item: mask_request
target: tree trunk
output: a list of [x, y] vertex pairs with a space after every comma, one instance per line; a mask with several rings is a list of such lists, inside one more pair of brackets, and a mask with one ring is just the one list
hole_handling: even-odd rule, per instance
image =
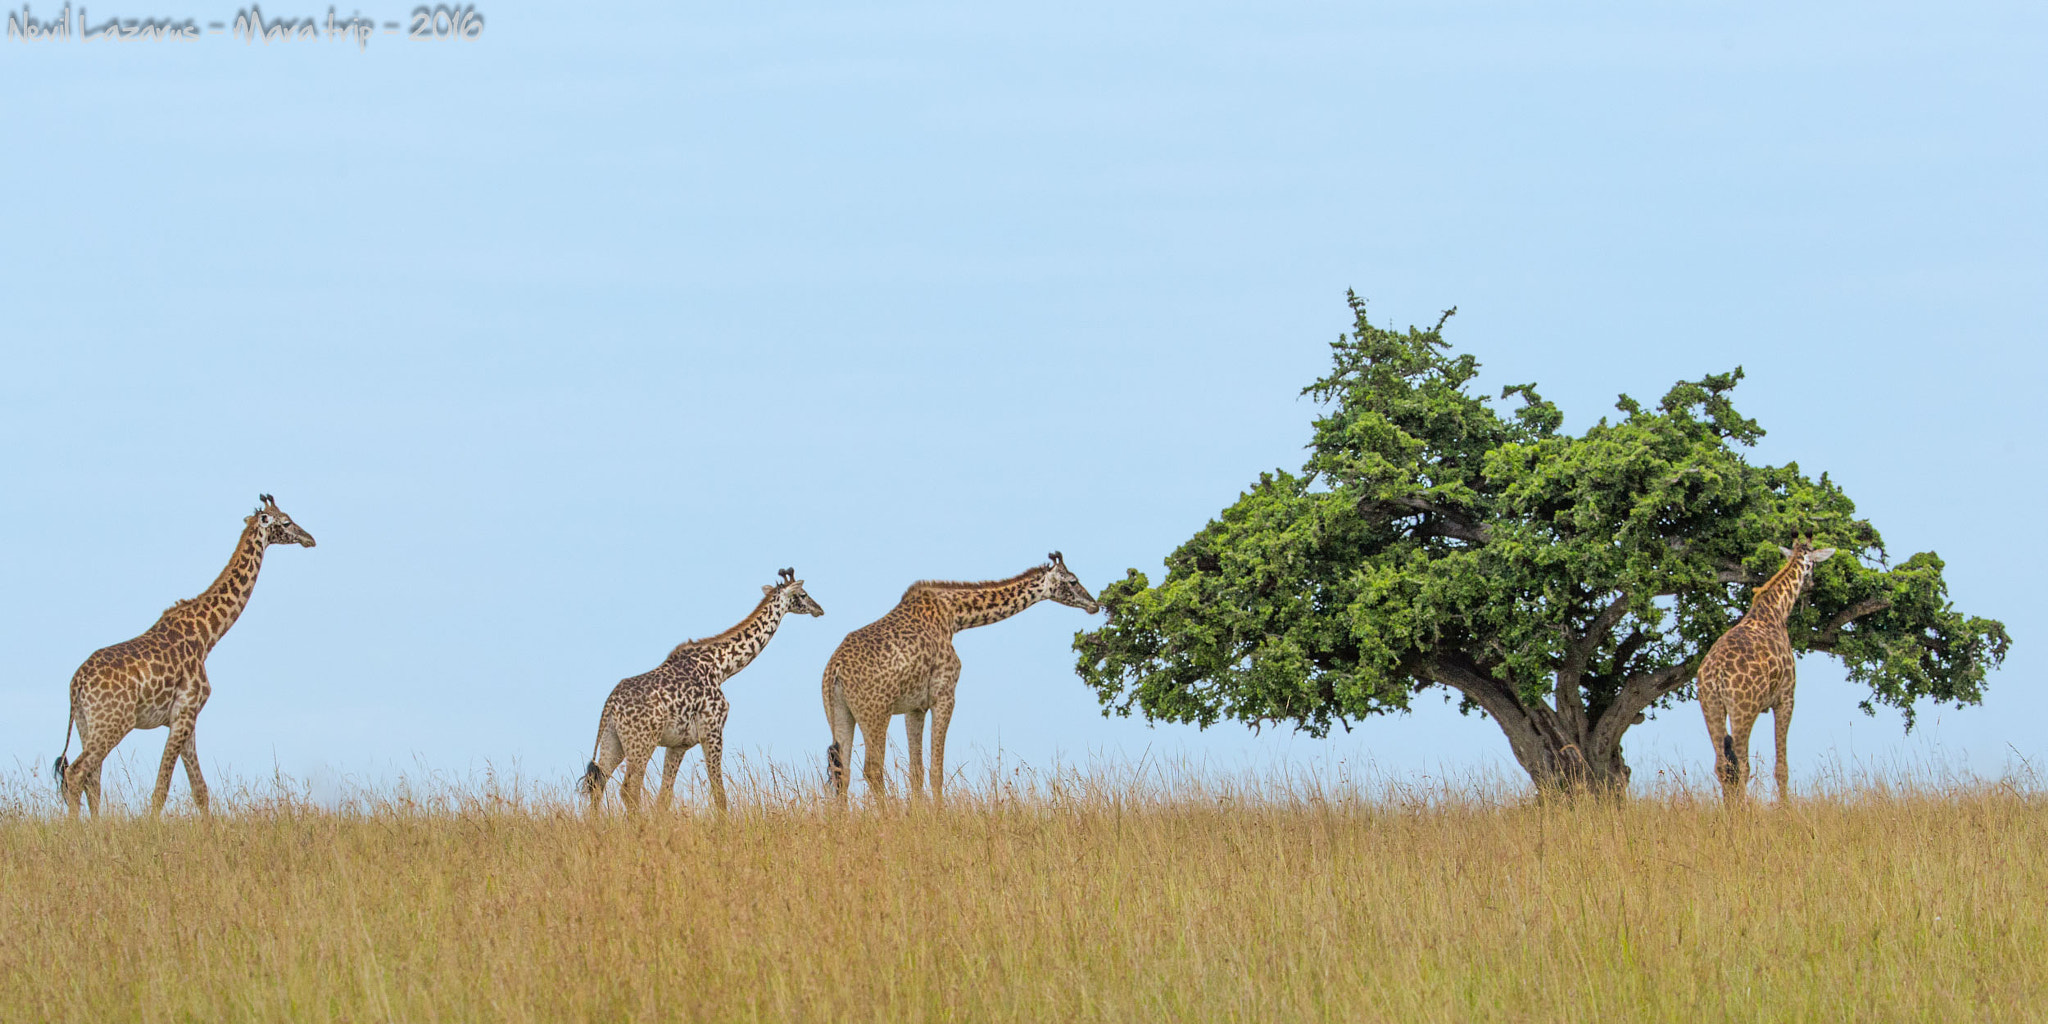
[[1540, 706], [1522, 709], [1520, 723], [1496, 717], [1518, 761], [1539, 790], [1563, 788], [1603, 791], [1626, 790], [1632, 773], [1622, 754], [1618, 731], [1611, 741], [1600, 742], [1594, 729], [1575, 737], [1560, 727], [1554, 708]]
[[[1581, 707], [1578, 714], [1560, 714], [1556, 708], [1542, 703], [1524, 704], [1514, 688], [1478, 670], [1472, 663], [1454, 654], [1441, 654], [1428, 665], [1431, 680], [1461, 691], [1499, 725], [1510, 743], [1512, 753], [1538, 789], [1579, 788], [1607, 791], [1626, 790], [1631, 773], [1621, 752], [1621, 738], [1627, 727], [1641, 720], [1640, 709], [1621, 701], [1611, 706], [1596, 720], [1587, 723]], [[1572, 692], [1564, 700], [1580, 699]]]

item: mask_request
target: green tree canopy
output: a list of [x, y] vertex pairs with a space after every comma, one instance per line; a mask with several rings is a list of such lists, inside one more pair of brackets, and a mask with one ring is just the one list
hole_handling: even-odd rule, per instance
[[1911, 722], [1915, 700], [1979, 703], [1987, 670], [2001, 663], [2011, 642], [2001, 622], [1960, 614], [1948, 602], [1941, 558], [1928, 551], [1891, 564], [1877, 531], [1828, 477], [1808, 478], [1797, 465], [1753, 465], [1741, 453], [1764, 433], [1729, 400], [1742, 370], [1677, 383], [1652, 407], [1622, 395], [1619, 416], [1575, 436], [1561, 432], [1562, 413], [1528, 384], [1504, 388], [1498, 402], [1471, 392], [1478, 361], [1451, 352], [1441, 330], [1375, 328], [1353, 294], [1354, 329], [1334, 343], [1332, 372], [1303, 390], [1324, 404], [1302, 472], [1269, 472], [1166, 560], [1167, 577], [1158, 587], [1134, 568], [1102, 593], [1111, 622], [1077, 637], [1078, 669], [1110, 713], [1184, 722], [1287, 723], [1316, 735], [1366, 716], [1407, 708], [1415, 692], [1441, 684], [1501, 726], [1519, 763], [1540, 783], [1579, 773], [1606, 785], [1626, 781], [1621, 736], [1648, 711], [1689, 695], [1693, 672], [1713, 641], [1747, 609], [1752, 592], [1782, 564], [1779, 548], [1802, 534], [1842, 552], [1819, 566], [1788, 627], [1795, 649], [1831, 653], [1870, 694], [1861, 706], [1893, 705]]

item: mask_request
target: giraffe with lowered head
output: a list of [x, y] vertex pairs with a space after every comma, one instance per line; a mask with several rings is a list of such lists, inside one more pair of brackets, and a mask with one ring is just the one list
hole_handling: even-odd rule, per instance
[[72, 818], [78, 817], [82, 793], [96, 818], [99, 813], [101, 768], [110, 752], [130, 730], [170, 727], [151, 801], [151, 815], [159, 814], [166, 801], [175, 764], [182, 758], [194, 802], [204, 813], [210, 804], [196, 749], [196, 719], [211, 693], [204, 660], [248, 605], [267, 547], [282, 543], [315, 547], [315, 539], [265, 494], [245, 525], [230, 560], [213, 583], [195, 598], [178, 600], [142, 635], [92, 653], [75, 673], [70, 686], [71, 709], [64, 751], [68, 752], [71, 729], [77, 728], [82, 750], [75, 763], [60, 754], [53, 767]]
[[762, 601], [741, 622], [717, 636], [680, 643], [656, 669], [618, 682], [602, 709], [595, 749], [581, 784], [593, 815], [599, 810], [608, 779], [623, 761], [626, 767], [620, 793], [629, 813], [637, 812], [647, 766], [656, 747], [665, 748], [662, 779], [656, 800], [659, 809], [668, 809], [679, 765], [691, 746], [702, 745], [709, 787], [719, 812], [728, 808], [722, 773], [722, 731], [730, 708], [721, 688], [723, 682], [746, 667], [767, 645], [787, 613], [824, 615], [822, 607], [807, 594], [792, 569], [784, 568], [775, 585], [764, 585]]
[[848, 635], [831, 656], [823, 677], [823, 703], [833, 739], [827, 753], [828, 769], [843, 806], [850, 785], [845, 758], [850, 757], [854, 727], [858, 725], [865, 744], [864, 775], [872, 797], [884, 796], [884, 759], [889, 721], [900, 713], [905, 719], [911, 794], [921, 799], [924, 785], [923, 734], [926, 712], [932, 714], [931, 777], [934, 800], [943, 800], [945, 738], [953, 712], [961, 664], [951, 639], [958, 631], [1003, 620], [1047, 598], [1094, 614], [1100, 606], [1055, 550], [1047, 562], [1007, 579], [984, 582], [913, 582], [890, 613]]
[[1836, 552], [1833, 548], [1814, 549], [1805, 538], [1798, 538], [1792, 548], [1780, 548], [1787, 561], [1754, 593], [1749, 611], [1714, 643], [1698, 669], [1696, 690], [1715, 752], [1716, 774], [1723, 784], [1725, 797], [1734, 800], [1747, 790], [1749, 737], [1757, 719], [1768, 709], [1773, 715], [1776, 746], [1775, 778], [1779, 800], [1784, 800], [1788, 783], [1787, 736], [1793, 710], [1796, 661], [1787, 630], [1787, 621], [1814, 568]]

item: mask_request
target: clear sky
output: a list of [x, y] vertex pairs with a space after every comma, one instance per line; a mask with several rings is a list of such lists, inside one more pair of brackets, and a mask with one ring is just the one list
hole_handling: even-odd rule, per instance
[[[728, 749], [814, 766], [826, 741], [818, 675], [839, 637], [885, 612], [911, 579], [1006, 577], [1058, 550], [1091, 587], [1159, 561], [1266, 468], [1299, 466], [1315, 407], [1297, 392], [1323, 369], [1354, 287], [1382, 320], [1425, 323], [1455, 304], [1449, 339], [1484, 363], [1483, 387], [1536, 380], [1579, 430], [1630, 394], [1742, 365], [1738, 406], [1770, 431], [1755, 457], [1831, 473], [1883, 531], [1894, 556], [1938, 550], [1959, 608], [2005, 620], [2017, 643], [1980, 709], [1928, 709], [1910, 738], [1894, 712], [1867, 719], [1831, 661], [1805, 661], [1792, 745], [1801, 779], [1833, 760], [1940, 759], [1994, 775], [2020, 756], [2046, 767], [2040, 390], [2048, 265], [2048, 9], [2036, 4], [1455, 3], [530, 5], [492, 2], [478, 40], [41, 42], [0, 46], [0, 767], [46, 766], [63, 740], [68, 677], [91, 650], [133, 636], [216, 574], [258, 492], [270, 491], [321, 543], [271, 554], [250, 610], [213, 654], [199, 749], [212, 776], [387, 780], [402, 772], [508, 770], [564, 786], [589, 757], [599, 706], [614, 682], [739, 619], [780, 566], [794, 565], [828, 616], [792, 622], [729, 690]], [[1347, 761], [1415, 775], [1512, 764], [1498, 728], [1434, 700], [1329, 740], [1103, 719], [1072, 669], [1080, 611], [1049, 605], [958, 639], [965, 665], [953, 761], [1182, 755], [1224, 765]], [[1633, 763], [1703, 772], [1711, 756], [1690, 703], [1630, 733]], [[90, 14], [233, 21], [233, 6], [132, 9], [91, 5]], [[156, 729], [122, 744], [146, 775], [167, 734]]]

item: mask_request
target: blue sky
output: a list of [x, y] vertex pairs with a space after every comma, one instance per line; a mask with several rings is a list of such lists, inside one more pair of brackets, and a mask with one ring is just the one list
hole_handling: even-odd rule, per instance
[[[826, 741], [818, 672], [841, 635], [885, 612], [910, 579], [1005, 577], [1059, 549], [1090, 586], [1157, 563], [1266, 468], [1299, 466], [1315, 407], [1297, 394], [1323, 367], [1354, 287], [1382, 320], [1423, 323], [1456, 304], [1448, 337], [1484, 362], [1487, 386], [1536, 380], [1576, 428], [1684, 377], [1744, 366], [1738, 405], [1770, 431], [1755, 457], [1831, 472], [1901, 555], [1938, 550], [1960, 608], [2006, 621], [2017, 645], [1981, 709], [1928, 709], [1911, 738], [1891, 712], [1867, 719], [1830, 661], [1805, 662], [1792, 745], [1802, 779], [1830, 761], [1936, 758], [1995, 774], [2018, 756], [2048, 766], [2039, 655], [2042, 281], [2048, 276], [2048, 10], [2031, 4], [1833, 5], [1791, 13], [1766, 4], [753, 5], [547, 6], [489, 3], [477, 41], [49, 42], [0, 46], [0, 343], [0, 764], [46, 765], [62, 740], [68, 676], [91, 650], [132, 636], [218, 571], [257, 492], [271, 491], [322, 543], [272, 554], [251, 609], [214, 654], [200, 750], [212, 774], [386, 780], [403, 771], [513, 768], [550, 785], [581, 769], [609, 686], [742, 616], [778, 566], [794, 565], [829, 615], [793, 623], [729, 690], [728, 749], [810, 765]], [[952, 759], [1180, 755], [1223, 765], [1367, 760], [1400, 775], [1509, 764], [1499, 730], [1433, 700], [1330, 740], [1100, 719], [1067, 644], [1086, 616], [1048, 605], [959, 639], [965, 667]], [[1701, 771], [1710, 758], [1695, 705], [1631, 731], [1632, 762]], [[94, 8], [92, 14], [233, 20], [234, 8]], [[122, 744], [146, 774], [166, 734], [152, 730]]]

